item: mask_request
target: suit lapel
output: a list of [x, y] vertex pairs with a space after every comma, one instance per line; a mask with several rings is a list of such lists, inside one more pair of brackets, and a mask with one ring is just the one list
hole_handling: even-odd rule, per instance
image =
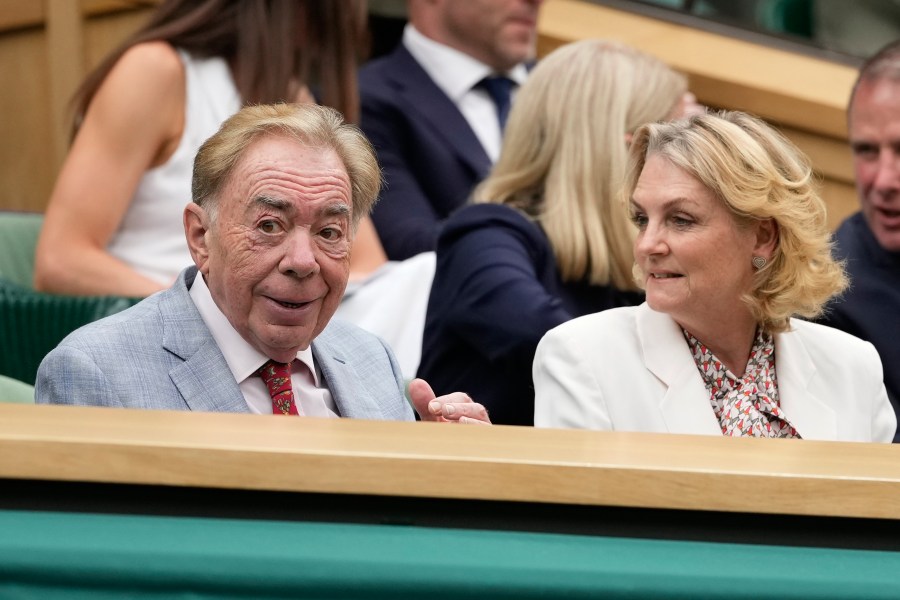
[[654, 311], [645, 303], [638, 308], [636, 319], [638, 337], [642, 348], [645, 365], [667, 388], [659, 403], [660, 411], [670, 433], [721, 435], [721, 428], [712, 410], [707, 391], [679, 326], [669, 316]]
[[837, 432], [836, 416], [833, 409], [809, 391], [810, 384], [816, 375], [816, 369], [801, 338], [796, 331], [775, 334], [775, 363], [780, 405], [787, 419], [804, 439], [836, 440]]
[[191, 410], [207, 412], [249, 412], [246, 402], [217, 344], [190, 297], [188, 290], [197, 272], [194, 267], [180, 275], [178, 284], [160, 301], [160, 311], [163, 321], [163, 347], [184, 361], [170, 369], [169, 376]]
[[461, 160], [470, 166], [478, 175], [479, 179], [486, 177], [491, 167], [491, 162], [484, 149], [466, 120], [455, 105], [433, 81], [401, 43], [392, 56], [395, 66], [391, 71], [391, 81], [419, 117], [430, 125], [434, 132], [445, 140], [449, 147], [453, 148]]
[[362, 384], [363, 379], [359, 374], [347, 354], [328, 342], [327, 337], [324, 332], [312, 342], [313, 355], [317, 365], [321, 371], [326, 385], [331, 392], [334, 401], [341, 417], [365, 419], [378, 419], [383, 418], [381, 409], [369, 392]]

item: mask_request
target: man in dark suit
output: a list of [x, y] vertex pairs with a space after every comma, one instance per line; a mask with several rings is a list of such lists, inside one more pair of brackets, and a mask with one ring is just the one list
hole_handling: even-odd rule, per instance
[[389, 258], [397, 261], [434, 248], [440, 222], [465, 202], [475, 185], [485, 177], [499, 154], [501, 136], [512, 93], [527, 78], [526, 62], [533, 58], [540, 0], [408, 0], [409, 20], [400, 45], [390, 54], [368, 64], [360, 72], [361, 126], [375, 147], [387, 183], [372, 218]]
[[[352, 325], [331, 321], [348, 281], [350, 248], [356, 226], [373, 204], [379, 189], [379, 169], [371, 148], [358, 129], [344, 124], [338, 111], [310, 104], [247, 107], [232, 117], [200, 149], [194, 163], [192, 201], [184, 209], [185, 236], [195, 265], [184, 270], [171, 288], [151, 296], [130, 309], [76, 330], [45, 358], [38, 370], [35, 395], [38, 403], [81, 404], [133, 408], [412, 420], [413, 414], [404, 396], [404, 381], [393, 354], [380, 339]], [[487, 421], [485, 410], [461, 392], [436, 398], [424, 380], [410, 382], [409, 395], [424, 420]]]
[[822, 322], [871, 342], [879, 352], [884, 369], [884, 381], [895, 412], [900, 415], [900, 312], [900, 42], [896, 42], [883, 49], [864, 64], [852, 92], [848, 112], [849, 137], [853, 154], [856, 185], [862, 210], [851, 216], [840, 226], [835, 235], [837, 257], [845, 260], [851, 284], [849, 290], [840, 298], [831, 304]]

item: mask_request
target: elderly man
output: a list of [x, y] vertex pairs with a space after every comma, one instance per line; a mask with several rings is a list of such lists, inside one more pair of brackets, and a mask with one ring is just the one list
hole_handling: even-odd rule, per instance
[[839, 258], [845, 259], [851, 280], [850, 290], [831, 306], [822, 321], [870, 342], [875, 346], [885, 367], [884, 379], [888, 394], [896, 412], [900, 415], [900, 330], [900, 192], [900, 41], [885, 47], [863, 65], [851, 96], [848, 114], [849, 136], [854, 159], [855, 175], [861, 210], [846, 220], [835, 233], [836, 251]]
[[361, 69], [359, 81], [362, 107], [361, 126], [375, 147], [385, 174], [386, 187], [372, 217], [389, 259], [400, 260], [435, 247], [439, 223], [465, 202], [474, 186], [485, 177], [499, 154], [502, 128], [509, 110], [512, 92], [527, 78], [525, 62], [533, 58], [540, 0], [408, 0], [408, 21], [401, 44], [389, 55], [373, 61]]
[[[391, 351], [379, 339], [355, 327], [330, 321], [348, 282], [350, 246], [356, 224], [370, 209], [379, 190], [380, 174], [371, 146], [355, 127], [345, 124], [337, 111], [313, 105], [248, 106], [230, 119], [200, 148], [193, 167], [192, 202], [184, 210], [185, 234], [195, 265], [183, 271], [173, 287], [152, 296], [126, 311], [83, 327], [69, 336], [41, 362], [36, 383], [37, 402], [156, 409], [240, 412], [409, 420], [414, 416], [404, 397], [404, 382]], [[426, 383], [418, 379], [410, 384], [410, 396], [423, 419], [486, 422], [485, 410], [460, 392], [436, 399]]]

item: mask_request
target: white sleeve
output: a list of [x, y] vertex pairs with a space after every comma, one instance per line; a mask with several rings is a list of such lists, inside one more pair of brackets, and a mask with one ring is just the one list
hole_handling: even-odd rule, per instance
[[581, 336], [575, 337], [566, 334], [573, 329], [564, 325], [547, 332], [538, 345], [533, 365], [533, 378], [535, 389], [535, 412], [534, 419], [536, 427], [573, 428], [612, 430], [613, 426], [606, 405], [598, 377], [603, 361], [591, 349], [583, 347]]

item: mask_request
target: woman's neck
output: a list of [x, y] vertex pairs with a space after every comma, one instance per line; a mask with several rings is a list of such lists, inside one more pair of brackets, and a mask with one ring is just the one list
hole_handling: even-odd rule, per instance
[[741, 318], [730, 318], [725, 322], [717, 322], [710, 320], [696, 326], [680, 323], [678, 324], [690, 333], [707, 347], [718, 360], [722, 361], [726, 368], [736, 376], [740, 377], [744, 374], [756, 334], [758, 325], [748, 314]]

